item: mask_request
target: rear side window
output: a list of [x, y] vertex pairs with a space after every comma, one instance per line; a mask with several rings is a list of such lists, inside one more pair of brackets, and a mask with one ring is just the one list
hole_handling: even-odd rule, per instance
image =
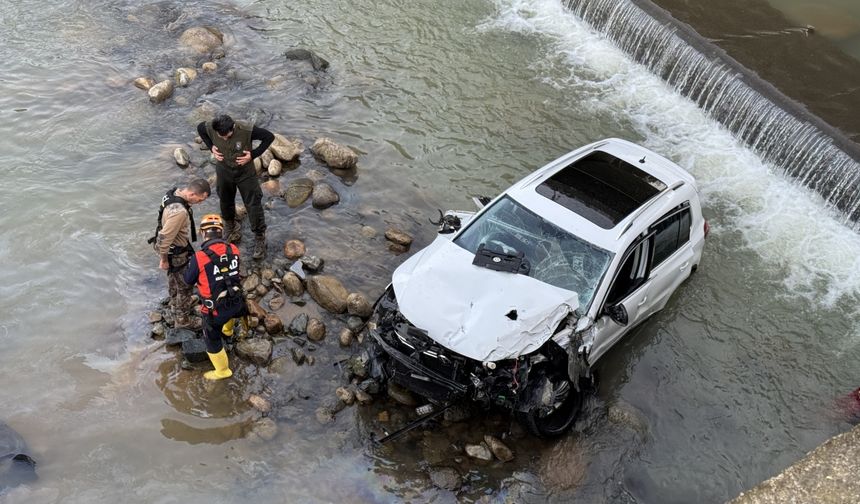
[[669, 212], [660, 219], [652, 228], [654, 232], [654, 253], [652, 267], [656, 267], [677, 250], [689, 241], [691, 221], [691, 215], [688, 201]]

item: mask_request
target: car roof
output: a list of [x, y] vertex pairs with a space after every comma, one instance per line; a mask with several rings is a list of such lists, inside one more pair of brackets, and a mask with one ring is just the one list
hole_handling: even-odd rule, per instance
[[[504, 193], [560, 227], [609, 251], [621, 249], [630, 240], [619, 240], [640, 220], [649, 222], [654, 213], [661, 213], [681, 203], [691, 190], [695, 192], [695, 180], [688, 172], [653, 151], [624, 140], [612, 138], [594, 143], [571, 152], [551, 162], [515, 184]], [[587, 186], [566, 190], [565, 186], [574, 184]], [[625, 163], [610, 163], [612, 157], [619, 159]]]

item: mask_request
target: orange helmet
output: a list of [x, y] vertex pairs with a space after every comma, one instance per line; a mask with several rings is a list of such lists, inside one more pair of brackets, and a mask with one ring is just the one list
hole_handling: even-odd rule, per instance
[[221, 217], [217, 214], [207, 214], [202, 217], [200, 224], [200, 230], [205, 231], [216, 228], [223, 231], [223, 222]]

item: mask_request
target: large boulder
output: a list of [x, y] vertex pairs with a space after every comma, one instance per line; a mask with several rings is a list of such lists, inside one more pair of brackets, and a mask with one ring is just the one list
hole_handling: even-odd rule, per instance
[[170, 80], [164, 80], [152, 86], [148, 91], [149, 98], [152, 103], [160, 103], [164, 101], [172, 95], [174, 90], [174, 83]]
[[200, 26], [187, 29], [180, 37], [180, 42], [184, 45], [200, 53], [207, 53], [212, 51], [219, 47], [223, 44], [223, 35], [217, 28], [206, 26]]
[[334, 277], [326, 275], [315, 275], [308, 278], [306, 284], [307, 289], [312, 298], [321, 306], [330, 312], [338, 314], [345, 312], [347, 308], [347, 299], [349, 294], [345, 287]]
[[312, 205], [318, 209], [325, 209], [339, 202], [340, 198], [337, 192], [328, 184], [324, 182], [318, 182], [313, 186], [312, 197]]
[[308, 178], [299, 178], [289, 183], [283, 195], [287, 203], [290, 208], [296, 208], [306, 201], [313, 191], [314, 187], [314, 182]]
[[322, 137], [316, 140], [311, 148], [312, 152], [330, 167], [337, 169], [350, 169], [355, 167], [357, 162], [357, 154], [350, 149], [339, 145], [329, 138]]
[[294, 139], [289, 139], [279, 134], [275, 134], [275, 141], [270, 145], [269, 149], [275, 158], [284, 162], [288, 162], [297, 158], [304, 151], [304, 146], [301, 141]]

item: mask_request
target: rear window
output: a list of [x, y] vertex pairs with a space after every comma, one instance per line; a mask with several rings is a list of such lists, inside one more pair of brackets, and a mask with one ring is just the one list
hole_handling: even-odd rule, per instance
[[644, 203], [667, 187], [664, 183], [633, 165], [602, 151], [596, 151], [561, 170], [538, 186], [535, 190], [540, 194], [585, 218], [604, 229], [610, 229]]

